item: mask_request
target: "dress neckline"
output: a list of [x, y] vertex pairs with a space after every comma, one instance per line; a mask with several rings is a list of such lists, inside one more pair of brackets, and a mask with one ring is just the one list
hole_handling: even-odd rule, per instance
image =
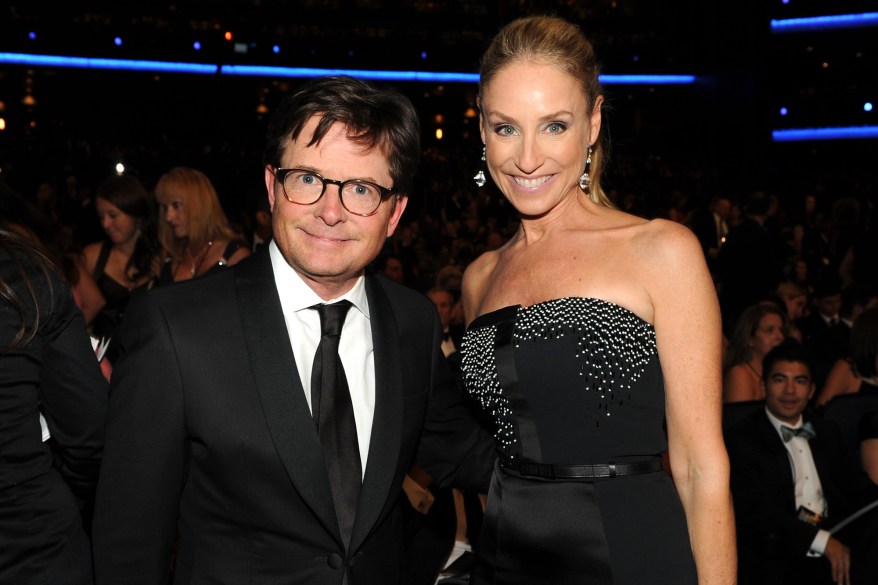
[[632, 317], [639, 322], [652, 329], [654, 326], [632, 311], [616, 303], [598, 297], [578, 296], [566, 296], [537, 302], [526, 306], [519, 304], [510, 305], [484, 313], [474, 318], [467, 328], [467, 330], [496, 323], [508, 319], [514, 319], [519, 312], [527, 311], [537, 309], [549, 304], [573, 300], [580, 300], [595, 303], [613, 308], [622, 312]]

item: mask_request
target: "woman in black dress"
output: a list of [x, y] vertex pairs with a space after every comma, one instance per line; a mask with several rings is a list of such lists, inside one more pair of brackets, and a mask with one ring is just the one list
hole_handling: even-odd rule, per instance
[[[462, 300], [469, 328], [463, 342], [463, 369], [467, 389], [494, 419], [499, 460], [492, 482], [472, 580], [473, 584], [729, 585], [735, 582], [736, 566], [728, 461], [721, 434], [720, 317], [715, 290], [697, 239], [686, 227], [664, 220], [647, 221], [615, 209], [599, 185], [604, 151], [600, 141], [602, 98], [593, 48], [575, 25], [553, 17], [533, 17], [512, 22], [497, 35], [484, 55], [480, 75], [480, 127], [487, 172], [520, 215], [519, 229], [503, 247], [483, 254], [465, 270]], [[663, 472], [663, 455], [668, 450], [671, 469]]]

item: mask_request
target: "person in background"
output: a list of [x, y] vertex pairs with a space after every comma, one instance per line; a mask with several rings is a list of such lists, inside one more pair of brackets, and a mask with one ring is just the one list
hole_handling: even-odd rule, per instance
[[846, 447], [837, 424], [812, 415], [806, 410], [815, 389], [807, 354], [798, 342], [790, 340], [773, 349], [764, 357], [763, 366], [766, 400], [765, 409], [760, 409], [727, 430], [726, 441], [731, 463], [731, 479], [739, 543], [739, 583], [753, 585], [801, 584], [814, 585], [850, 584], [852, 541], [843, 533], [830, 532], [833, 526], [855, 510], [863, 479], [855, 470], [846, 468]]
[[787, 322], [784, 314], [778, 305], [768, 302], [760, 302], [745, 309], [735, 322], [726, 352], [723, 381], [723, 403], [764, 399], [762, 363], [765, 356], [769, 351], [784, 341]]
[[[519, 215], [518, 231], [500, 248], [483, 254], [465, 269], [462, 292], [467, 332], [462, 343], [462, 370], [466, 387], [495, 425], [498, 456], [471, 582], [515, 584], [731, 585], [735, 577], [735, 544], [727, 458], [721, 437], [721, 321], [715, 289], [699, 243], [689, 228], [666, 220], [649, 221], [615, 209], [600, 186], [606, 151], [601, 141], [603, 100], [594, 50], [577, 25], [558, 18], [537, 16], [515, 20], [495, 35], [482, 59], [478, 100], [485, 167], [476, 174], [477, 185], [484, 185], [488, 174]], [[669, 449], [670, 472], [665, 472], [662, 453]]]
[[87, 585], [93, 582], [90, 542], [87, 533], [101, 456], [109, 388], [90, 343], [83, 316], [75, 304], [70, 288], [40, 245], [11, 230], [6, 222], [0, 222], [0, 406], [0, 584], [41, 585], [48, 583]]
[[878, 358], [878, 306], [862, 311], [853, 324], [850, 337], [851, 351], [850, 355], [835, 362], [816, 401], [816, 406], [824, 406], [837, 396], [847, 394], [857, 393], [878, 395], [878, 367], [875, 362]]
[[[95, 197], [95, 207], [105, 236], [104, 240], [86, 245], [83, 252], [86, 269], [100, 289], [106, 303], [92, 324], [92, 333], [95, 337], [111, 340], [121, 322], [124, 311], [131, 295], [152, 285], [155, 277], [152, 271], [158, 257], [159, 249], [156, 233], [156, 214], [153, 199], [139, 179], [130, 175], [114, 175], [105, 180], [97, 189]], [[115, 352], [108, 350], [108, 359], [113, 360]], [[116, 346], [110, 341], [110, 346]]]
[[817, 283], [812, 299], [814, 304], [809, 313], [795, 322], [802, 335], [802, 342], [812, 362], [814, 381], [821, 389], [825, 384], [830, 370], [837, 360], [846, 358], [850, 353], [850, 340], [851, 326], [842, 319], [841, 310], [843, 303], [841, 279], [835, 276], [825, 276]]
[[186, 167], [175, 167], [160, 177], [155, 187], [155, 194], [159, 209], [159, 241], [163, 249], [163, 255], [157, 271], [157, 284], [165, 284], [194, 278], [233, 265], [250, 254], [247, 243], [240, 234], [233, 231], [223, 210], [215, 189], [209, 178], [201, 171]]
[[786, 281], [779, 284], [775, 291], [775, 296], [782, 302], [786, 312], [787, 332], [787, 337], [802, 342], [801, 333], [796, 325], [797, 321], [806, 315], [808, 304], [808, 293], [802, 287], [792, 282]]
[[491, 439], [463, 407], [440, 348], [440, 325], [434, 306], [422, 293], [366, 271], [396, 228], [407, 204], [420, 152], [420, 125], [411, 100], [397, 92], [344, 76], [313, 79], [282, 100], [270, 120], [262, 174], [272, 210], [273, 238], [267, 250], [211, 275], [152, 290], [133, 298], [120, 331], [122, 354], [113, 372], [113, 389], [94, 522], [97, 585], [164, 583], [171, 571], [176, 583], [283, 583], [287, 585], [405, 584], [402, 482], [416, 461], [441, 485], [486, 487], [494, 459]]

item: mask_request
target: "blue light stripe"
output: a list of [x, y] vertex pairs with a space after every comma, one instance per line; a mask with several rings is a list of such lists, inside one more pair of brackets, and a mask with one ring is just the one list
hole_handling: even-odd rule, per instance
[[71, 57], [11, 53], [0, 53], [0, 63], [36, 66], [46, 66], [119, 70], [150, 71], [172, 72], [202, 74], [215, 74], [219, 68], [215, 65], [188, 63], [99, 58]]
[[790, 129], [776, 130], [772, 131], [772, 141], [777, 142], [849, 139], [878, 138], [878, 126], [853, 126], [849, 127], [834, 127]]
[[878, 26], [878, 11], [873, 13], [851, 14], [775, 20], [771, 19], [771, 31], [778, 33], [811, 30], [816, 30]]
[[[144, 71], [173, 72], [199, 74], [221, 74], [233, 76], [249, 76], [307, 78], [343, 74], [362, 79], [419, 82], [466, 83], [478, 83], [479, 73], [432, 72], [309, 68], [241, 65], [219, 65], [156, 61], [54, 56], [16, 53], [0, 53], [0, 63], [21, 65]], [[693, 75], [624, 75], [613, 74], [600, 76], [601, 83], [612, 85], [667, 85], [694, 84], [698, 79]]]

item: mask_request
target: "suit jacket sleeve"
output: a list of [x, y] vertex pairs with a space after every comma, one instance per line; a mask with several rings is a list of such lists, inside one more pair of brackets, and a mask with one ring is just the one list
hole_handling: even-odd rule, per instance
[[103, 443], [108, 395], [108, 384], [102, 373], [88, 337], [82, 315], [76, 306], [68, 286], [59, 279], [52, 283], [54, 312], [40, 333], [45, 340], [42, 370], [40, 374], [40, 401], [52, 438], [54, 463], [77, 498], [81, 507], [92, 497], [97, 483]]
[[161, 583], [166, 581], [174, 538], [180, 495], [186, 471], [184, 414], [180, 373], [164, 315], [148, 294], [133, 297], [118, 335], [120, 343], [120, 356], [113, 372], [104, 458], [99, 481], [93, 530], [96, 582], [117, 585], [128, 583]]
[[441, 350], [441, 328], [436, 320], [433, 365], [434, 374], [432, 394], [417, 459], [422, 468], [433, 477], [434, 482], [441, 487], [453, 486], [463, 490], [475, 490], [481, 493], [487, 493], [496, 456], [494, 439], [486, 427], [482, 425], [465, 403], [459, 379], [452, 375], [448, 361]]

